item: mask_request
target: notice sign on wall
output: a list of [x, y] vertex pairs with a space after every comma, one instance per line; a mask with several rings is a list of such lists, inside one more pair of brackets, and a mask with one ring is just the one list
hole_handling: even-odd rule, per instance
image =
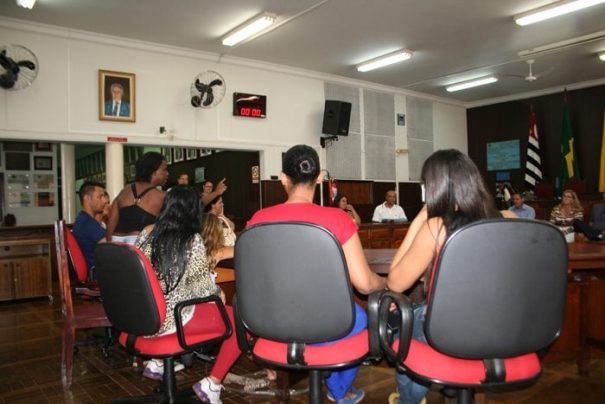
[[260, 167], [257, 165], [251, 167], [251, 179], [253, 184], [256, 184], [260, 182]]

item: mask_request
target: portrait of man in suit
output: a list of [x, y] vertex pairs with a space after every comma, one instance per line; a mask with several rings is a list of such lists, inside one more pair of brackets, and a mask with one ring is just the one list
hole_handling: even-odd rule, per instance
[[115, 72], [99, 70], [100, 90], [100, 98], [99, 111], [101, 120], [108, 120], [134, 122], [135, 118], [134, 104], [135, 94], [134, 82], [135, 78], [135, 74]]
[[105, 115], [110, 116], [130, 116], [130, 105], [128, 101], [123, 99], [124, 93], [124, 87], [119, 83], [112, 83], [110, 87], [111, 100], [105, 102]]

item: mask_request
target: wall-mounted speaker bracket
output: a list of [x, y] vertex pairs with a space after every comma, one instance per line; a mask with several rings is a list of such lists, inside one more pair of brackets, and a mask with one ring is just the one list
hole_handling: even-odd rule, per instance
[[338, 141], [338, 136], [334, 135], [333, 136], [329, 136], [323, 137], [320, 138], [320, 143], [322, 148], [325, 148], [331, 145], [334, 141]]

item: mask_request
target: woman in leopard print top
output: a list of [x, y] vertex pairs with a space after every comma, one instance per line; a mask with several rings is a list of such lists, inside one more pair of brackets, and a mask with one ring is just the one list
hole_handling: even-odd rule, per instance
[[[177, 303], [194, 298], [221, 294], [221, 289], [214, 281], [211, 275], [211, 269], [210, 264], [202, 238], [201, 234], [194, 234], [191, 242], [191, 246], [187, 253], [185, 270], [179, 282], [172, 289], [168, 288], [166, 280], [160, 277], [160, 283], [165, 295], [166, 307], [166, 313], [173, 313]], [[154, 225], [151, 225], [144, 229], [140, 234], [135, 244], [149, 259], [152, 255], [152, 249], [150, 240]], [[164, 322], [156, 335], [176, 332], [174, 317], [171, 315], [167, 315]], [[184, 323], [188, 322], [191, 318], [193, 314], [194, 306], [188, 306], [182, 311]]]
[[[159, 279], [166, 302], [166, 318], [156, 335], [174, 333], [176, 329], [173, 315], [176, 304], [185, 300], [213, 295], [218, 295], [225, 301], [224, 295], [219, 286], [215, 284], [211, 271], [218, 259], [233, 256], [233, 249], [214, 245], [210, 238], [206, 244], [202, 236], [203, 216], [199, 192], [194, 187], [176, 187], [166, 195], [161, 213], [156, 223], [145, 228], [139, 235], [135, 244], [149, 259]], [[232, 333], [230, 337], [222, 343], [215, 363], [209, 376], [196, 383], [193, 388], [199, 398], [206, 402], [220, 402], [220, 383], [241, 353], [237, 345], [236, 334]], [[219, 320], [218, 312], [213, 305], [206, 304], [198, 307], [191, 306], [183, 310], [183, 323], [198, 321], [206, 323]], [[161, 379], [163, 375], [163, 363], [154, 359], [149, 361], [144, 370], [143, 375], [153, 379]], [[233, 328], [234, 328], [233, 311], [230, 306], [225, 306]], [[215, 239], [222, 240], [222, 233]], [[196, 315], [196, 310], [202, 310]]]

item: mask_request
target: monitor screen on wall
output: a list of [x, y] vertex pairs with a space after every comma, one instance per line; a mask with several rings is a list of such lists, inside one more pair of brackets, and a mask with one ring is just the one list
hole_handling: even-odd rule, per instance
[[487, 143], [487, 171], [495, 171], [511, 169], [520, 169], [520, 145], [519, 140], [510, 140], [508, 141], [493, 142]]

